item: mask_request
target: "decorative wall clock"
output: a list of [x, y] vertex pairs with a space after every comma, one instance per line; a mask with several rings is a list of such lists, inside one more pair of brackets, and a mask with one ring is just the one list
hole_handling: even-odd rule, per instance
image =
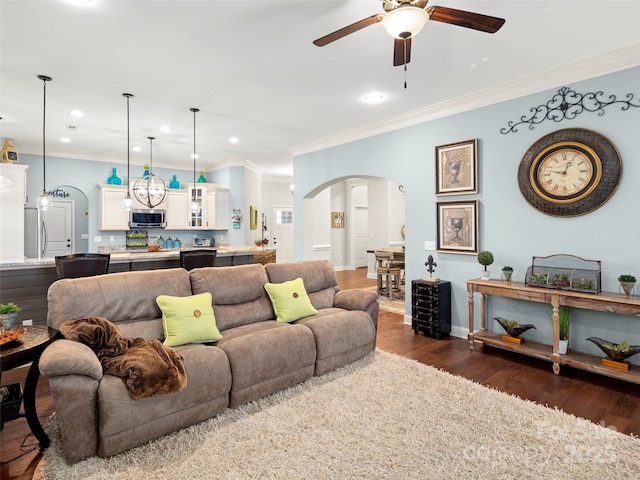
[[555, 216], [568, 217], [582, 215], [592, 211], [604, 204], [616, 190], [620, 181], [622, 168], [620, 156], [616, 148], [607, 138], [592, 130], [576, 128], [555, 131], [540, 138], [527, 150], [520, 163], [518, 173], [518, 182], [522, 196], [535, 208], [544, 213]]

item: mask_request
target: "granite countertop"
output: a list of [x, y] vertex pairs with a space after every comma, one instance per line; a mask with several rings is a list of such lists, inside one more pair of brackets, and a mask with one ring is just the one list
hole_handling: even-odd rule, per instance
[[[197, 249], [216, 249], [218, 255], [223, 256], [254, 253], [258, 251], [267, 251], [272, 249], [262, 249], [262, 247], [250, 246], [221, 246], [217, 247], [184, 247], [180, 249], [166, 249], [159, 252], [137, 251], [129, 251], [118, 249], [109, 251], [104, 249], [102, 252], [111, 254], [111, 261], [115, 263], [130, 261], [147, 261], [171, 258], [178, 258], [180, 250], [185, 251]], [[22, 266], [34, 266], [54, 265], [54, 258], [44, 258], [40, 259], [34, 258], [27, 258], [22, 262], [1, 263], [0, 268]]]

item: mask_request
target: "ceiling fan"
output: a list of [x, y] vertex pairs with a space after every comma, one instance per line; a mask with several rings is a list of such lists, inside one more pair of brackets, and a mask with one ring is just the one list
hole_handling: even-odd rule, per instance
[[428, 0], [381, 0], [386, 13], [373, 15], [312, 41], [315, 45], [321, 47], [326, 45], [371, 25], [381, 22], [386, 30], [394, 39], [394, 53], [393, 66], [405, 65], [410, 62], [411, 46], [411, 39], [421, 31], [427, 21], [432, 20], [490, 33], [496, 33], [506, 21], [504, 19], [466, 11], [440, 6], [431, 6], [427, 8]]

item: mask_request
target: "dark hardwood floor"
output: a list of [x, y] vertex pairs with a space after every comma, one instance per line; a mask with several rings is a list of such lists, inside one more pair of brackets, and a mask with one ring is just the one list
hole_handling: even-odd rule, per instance
[[[378, 349], [403, 356], [467, 378], [481, 384], [551, 407], [557, 407], [566, 412], [627, 434], [640, 435], [640, 386], [574, 369], [563, 367], [560, 376], [553, 375], [551, 363], [487, 347], [482, 350], [469, 350], [467, 339], [453, 338], [437, 340], [414, 334], [409, 325], [403, 325], [403, 316], [380, 310], [377, 343]], [[25, 419], [17, 419], [6, 423], [0, 435], [0, 458], [3, 463], [0, 470], [0, 479], [31, 479], [42, 455], [37, 449], [29, 452], [33, 447], [22, 447], [22, 442], [32, 446], [35, 442], [32, 436], [24, 438], [30, 433]], [[367, 287], [375, 284], [375, 280], [366, 279], [366, 269], [338, 272], [338, 278], [342, 289]], [[53, 412], [53, 403], [46, 379], [41, 378], [38, 386], [37, 401], [39, 416], [43, 423]], [[2, 384], [24, 382], [27, 368], [21, 368], [3, 373]], [[24, 453], [21, 457], [13, 461], [5, 462]]]

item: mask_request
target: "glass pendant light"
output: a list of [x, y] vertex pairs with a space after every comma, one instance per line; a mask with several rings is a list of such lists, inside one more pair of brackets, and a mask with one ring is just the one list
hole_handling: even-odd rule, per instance
[[142, 177], [137, 180], [133, 188], [134, 195], [137, 200], [148, 208], [153, 209], [164, 201], [166, 197], [166, 184], [161, 178], [153, 173], [152, 147], [152, 143], [155, 137], [147, 137], [150, 141], [150, 159], [148, 173], [146, 170]]
[[133, 200], [130, 194], [130, 138], [129, 115], [129, 99], [134, 96], [129, 93], [123, 93], [122, 95], [126, 98], [127, 106], [127, 192], [125, 196], [122, 201], [122, 210], [130, 211], [133, 207]]
[[46, 141], [45, 137], [46, 125], [46, 82], [51, 81], [51, 77], [43, 75], [38, 75], [37, 78], [43, 81], [43, 99], [44, 97], [43, 106], [43, 142], [42, 146], [43, 150], [43, 190], [37, 202], [37, 206], [38, 210], [48, 210], [51, 205], [51, 199], [46, 190], [46, 158], [45, 145]]
[[196, 161], [197, 157], [196, 150], [196, 114], [200, 110], [197, 108], [191, 108], [190, 111], [193, 112], [194, 122], [193, 145], [193, 152], [192, 156], [193, 160], [193, 178], [192, 201], [190, 207], [191, 212], [194, 214], [198, 214], [201, 208], [200, 204], [196, 199], [196, 193], [195, 189], [196, 185]]

